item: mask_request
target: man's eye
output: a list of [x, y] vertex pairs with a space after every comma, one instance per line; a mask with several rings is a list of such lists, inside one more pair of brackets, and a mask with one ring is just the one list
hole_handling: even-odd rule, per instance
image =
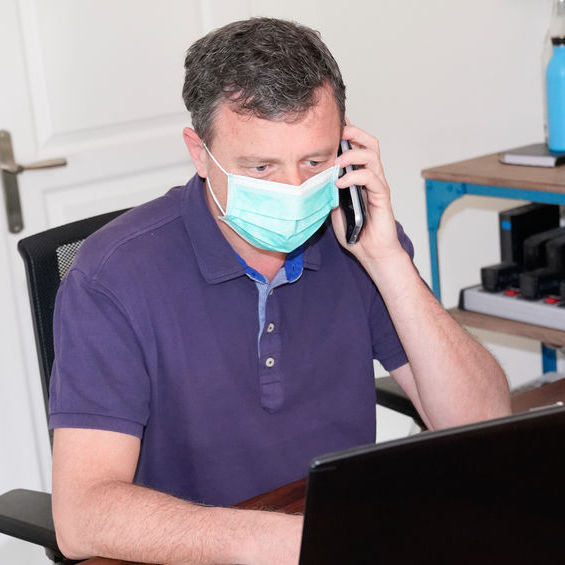
[[255, 166], [254, 169], [257, 172], [261, 173], [266, 171], [267, 165], [261, 165], [259, 166]]
[[308, 163], [311, 167], [316, 167], [320, 165], [322, 163], [318, 161], [309, 160]]

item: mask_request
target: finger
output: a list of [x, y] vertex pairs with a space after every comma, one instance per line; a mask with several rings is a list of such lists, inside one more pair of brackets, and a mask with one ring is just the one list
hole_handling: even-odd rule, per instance
[[347, 125], [343, 130], [342, 134], [342, 138], [350, 141], [358, 145], [369, 149], [375, 152], [380, 156], [380, 147], [378, 139], [361, 129], [351, 125]]
[[340, 189], [349, 187], [353, 185], [364, 186], [370, 192], [389, 195], [389, 190], [388, 185], [379, 178], [375, 173], [368, 169], [358, 169], [349, 172], [338, 179], [337, 178], [336, 185]]
[[349, 165], [359, 166], [369, 168], [375, 172], [382, 182], [386, 183], [386, 179], [381, 161], [376, 153], [367, 149], [351, 149], [340, 155], [336, 160], [336, 164], [342, 169]]
[[344, 168], [349, 165], [364, 166], [376, 169], [380, 169], [381, 165], [377, 156], [374, 152], [367, 149], [351, 149], [343, 153], [336, 159], [336, 163], [340, 168]]

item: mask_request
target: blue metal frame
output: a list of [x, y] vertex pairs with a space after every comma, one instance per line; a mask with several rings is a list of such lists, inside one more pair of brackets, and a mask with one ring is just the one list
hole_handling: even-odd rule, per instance
[[551, 372], [555, 372], [557, 369], [556, 350], [542, 343], [542, 369], [543, 373]]
[[[512, 199], [524, 200], [541, 203], [565, 205], [565, 194], [521, 189], [506, 187], [461, 183], [429, 179], [426, 182], [426, 199], [432, 282], [432, 288], [437, 299], [441, 301], [441, 288], [439, 272], [438, 244], [437, 234], [444, 211], [454, 201], [467, 194]], [[543, 372], [556, 371], [556, 351], [542, 344], [542, 350]]]

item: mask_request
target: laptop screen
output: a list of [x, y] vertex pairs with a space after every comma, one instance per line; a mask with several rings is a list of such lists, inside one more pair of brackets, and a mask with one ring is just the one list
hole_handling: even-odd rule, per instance
[[308, 480], [300, 565], [359, 563], [451, 563], [464, 564], [541, 563], [565, 563], [565, 408], [552, 408], [437, 432], [428, 432], [384, 444], [365, 446], [317, 458], [311, 462]]

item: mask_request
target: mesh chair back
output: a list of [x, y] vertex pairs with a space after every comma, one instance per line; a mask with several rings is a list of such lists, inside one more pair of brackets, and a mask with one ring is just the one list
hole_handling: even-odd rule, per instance
[[81, 220], [45, 231], [25, 238], [18, 242], [18, 250], [24, 261], [37, 351], [46, 412], [48, 411], [48, 395], [51, 370], [54, 361], [53, 330], [52, 325], [55, 300], [59, 284], [72, 265], [76, 254], [85, 238], [127, 210], [120, 210]]

